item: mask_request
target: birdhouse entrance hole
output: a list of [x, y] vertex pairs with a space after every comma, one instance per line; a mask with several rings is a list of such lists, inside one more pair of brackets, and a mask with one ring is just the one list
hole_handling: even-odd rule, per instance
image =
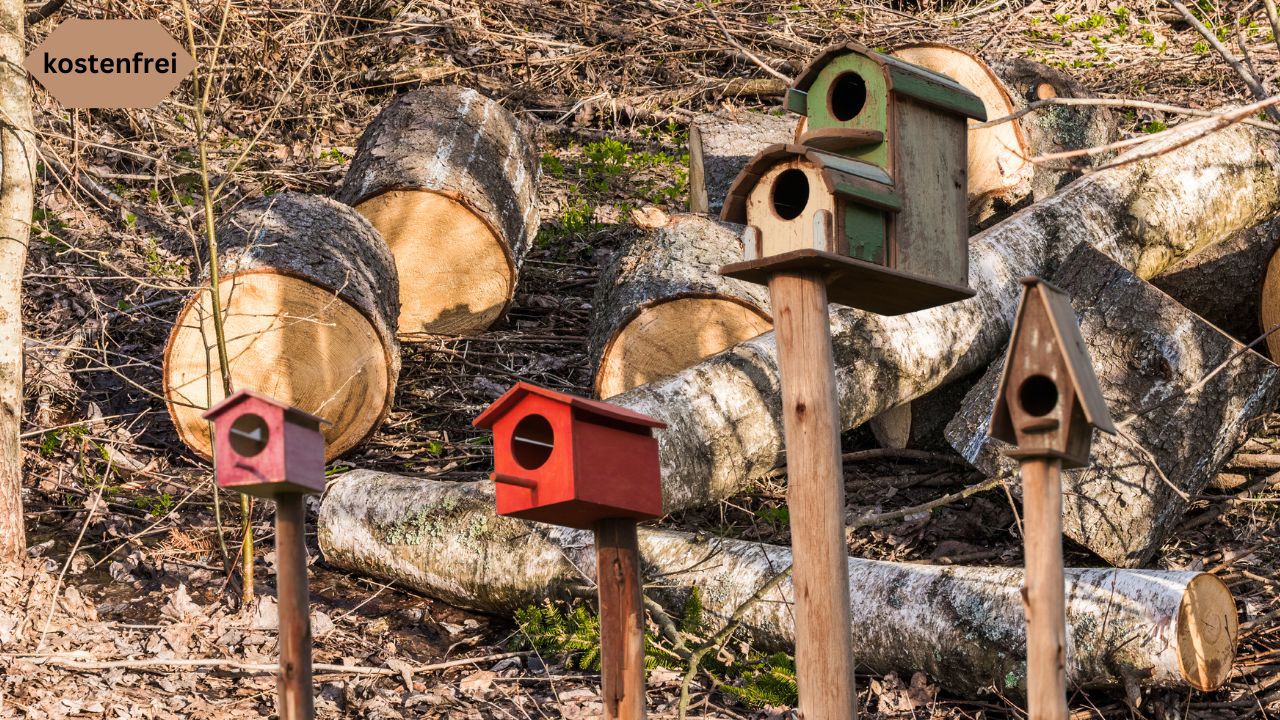
[[867, 97], [867, 89], [864, 79], [857, 72], [849, 72], [841, 75], [832, 83], [829, 93], [829, 105], [832, 116], [839, 121], [844, 122], [852, 120], [860, 113], [866, 103]]
[[266, 421], [258, 415], [251, 413], [247, 413], [237, 418], [231, 426], [229, 435], [231, 448], [239, 455], [246, 458], [255, 456], [262, 452], [268, 444], [269, 432]]
[[554, 447], [554, 430], [546, 418], [537, 414], [532, 414], [522, 419], [517, 425], [512, 436], [512, 453], [518, 464], [527, 470], [533, 470], [542, 466], [549, 458]]
[[1042, 417], [1052, 412], [1058, 403], [1059, 395], [1056, 383], [1045, 375], [1032, 375], [1024, 380], [1019, 389], [1018, 399], [1023, 410], [1034, 417]]
[[791, 220], [799, 216], [804, 210], [808, 202], [810, 192], [808, 179], [803, 171], [793, 168], [780, 173], [774, 182], [772, 192], [772, 206], [775, 213], [784, 220]]

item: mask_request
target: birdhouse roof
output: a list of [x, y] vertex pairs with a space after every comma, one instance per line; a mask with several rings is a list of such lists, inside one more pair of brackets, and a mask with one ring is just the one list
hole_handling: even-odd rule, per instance
[[981, 99], [958, 82], [947, 76], [870, 49], [858, 43], [850, 42], [829, 48], [816, 57], [803, 71], [788, 94], [788, 108], [805, 115], [805, 103], [792, 101], [793, 94], [806, 94], [821, 72], [831, 61], [840, 56], [852, 53], [870, 58], [884, 70], [890, 91], [911, 97], [917, 101], [979, 121], [985, 121], [987, 117], [985, 106]]
[[240, 390], [211, 407], [202, 414], [203, 418], [211, 421], [244, 402], [251, 399], [260, 401], [283, 411], [286, 418], [300, 424], [313, 424], [317, 426], [330, 421], [288, 405], [274, 398], [249, 390]]
[[752, 158], [734, 180], [727, 194], [722, 211], [722, 219], [745, 225], [747, 199], [762, 177], [775, 165], [797, 158], [803, 158], [818, 165], [828, 192], [888, 211], [895, 212], [902, 208], [901, 199], [894, 189], [890, 176], [878, 166], [797, 144], [776, 144], [765, 148]]
[[[1012, 337], [1005, 359], [1005, 372], [997, 392], [995, 413], [997, 418], [1009, 415], [1005, 395], [1008, 372], [1027, 306], [1033, 302], [1043, 302], [1056, 340], [1056, 347], [1064, 358], [1074, 392], [1078, 399], [1087, 421], [1099, 430], [1112, 434], [1117, 432], [1112, 421], [1068, 296], [1065, 292], [1048, 282], [1034, 277], [1023, 278], [1024, 292], [1013, 327]], [[991, 429], [1008, 424], [999, 422], [993, 418]]]
[[608, 403], [588, 399], [547, 389], [522, 381], [520, 381], [473, 420], [473, 426], [489, 429], [505, 414], [516, 407], [528, 395], [537, 395], [561, 403], [571, 408], [621, 422], [651, 428], [665, 428], [666, 424], [648, 416]]

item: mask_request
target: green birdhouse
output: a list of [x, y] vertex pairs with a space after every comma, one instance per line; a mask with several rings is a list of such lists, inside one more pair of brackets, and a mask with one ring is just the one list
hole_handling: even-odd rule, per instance
[[888, 315], [911, 312], [972, 297], [968, 283], [967, 120], [986, 118], [982, 100], [947, 77], [851, 43], [827, 50], [806, 69], [786, 98], [789, 108], [808, 117], [797, 145], [774, 145], [757, 154], [740, 173], [728, 192], [722, 218], [744, 225], [745, 261], [724, 267], [722, 274], [762, 284], [774, 273], [790, 270], [818, 270], [826, 275], [829, 301]]

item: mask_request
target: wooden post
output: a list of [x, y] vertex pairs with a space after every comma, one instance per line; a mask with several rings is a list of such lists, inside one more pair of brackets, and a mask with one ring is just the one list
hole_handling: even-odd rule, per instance
[[605, 720], [642, 720], [646, 717], [643, 606], [636, 520], [627, 518], [601, 520], [595, 527], [601, 646], [602, 692]]
[[311, 651], [312, 641], [309, 617], [309, 599], [305, 543], [305, 512], [304, 495], [300, 493], [282, 493], [276, 497], [276, 538], [277, 596], [279, 620], [278, 644], [279, 648], [278, 710], [280, 720], [312, 720], [314, 714]]
[[770, 275], [769, 284], [776, 331], [784, 417], [795, 596], [796, 656], [800, 712], [809, 720], [852, 720], [857, 714], [850, 617], [848, 561], [844, 517], [845, 508], [844, 483], [840, 451], [840, 426], [828, 316], [826, 282], [820, 272], [782, 272]]
[[1062, 524], [1061, 459], [1044, 456], [1033, 456], [1021, 458], [1024, 516], [1025, 579], [1024, 600], [1027, 619], [1027, 658], [1028, 712], [1031, 720], [1066, 720], [1068, 713], [1066, 698], [1065, 651], [1066, 646], [1065, 591], [1062, 544]]

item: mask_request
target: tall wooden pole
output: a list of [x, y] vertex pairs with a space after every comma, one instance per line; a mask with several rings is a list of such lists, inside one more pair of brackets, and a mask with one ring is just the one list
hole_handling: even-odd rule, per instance
[[601, 520], [595, 527], [597, 558], [597, 578], [600, 620], [603, 716], [607, 720], [643, 720], [646, 716], [644, 651], [644, 626], [639, 553], [636, 520], [627, 518]]
[[1021, 459], [1024, 513], [1025, 579], [1024, 597], [1027, 617], [1028, 713], [1031, 720], [1066, 720], [1068, 713], [1066, 697], [1065, 653], [1066, 643], [1062, 528], [1061, 459], [1032, 455]]
[[311, 653], [312, 639], [309, 618], [309, 602], [305, 542], [305, 513], [304, 494], [286, 493], [276, 496], [276, 536], [277, 596], [279, 620], [279, 637], [278, 713], [280, 720], [312, 720], [314, 714]]
[[811, 720], [853, 720], [858, 715], [852, 652], [847, 549], [844, 530], [845, 497], [840, 448], [840, 429], [825, 282], [822, 274], [809, 272], [772, 274], [769, 283], [776, 335], [784, 417], [795, 596], [796, 655], [799, 704], [802, 716]]

